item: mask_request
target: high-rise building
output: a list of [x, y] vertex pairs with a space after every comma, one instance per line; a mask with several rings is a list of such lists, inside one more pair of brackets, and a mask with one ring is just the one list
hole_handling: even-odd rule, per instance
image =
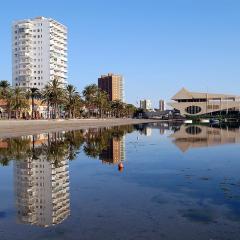
[[37, 17], [33, 19], [27, 19], [14, 22], [12, 28], [12, 85], [27, 88], [34, 88], [42, 89], [47, 83], [57, 77], [64, 85], [67, 81], [67, 28], [63, 25], [53, 19], [41, 17]]
[[111, 74], [113, 73], [108, 73], [107, 75], [103, 75], [99, 78], [98, 79], [98, 87], [107, 93], [110, 101], [118, 100], [123, 101], [124, 101], [124, 94], [123, 79], [121, 75]]
[[160, 111], [164, 111], [165, 109], [165, 104], [164, 100], [159, 100], [159, 109]]
[[146, 110], [150, 110], [152, 108], [151, 103], [151, 101], [147, 99], [143, 100], [140, 100], [140, 108]]

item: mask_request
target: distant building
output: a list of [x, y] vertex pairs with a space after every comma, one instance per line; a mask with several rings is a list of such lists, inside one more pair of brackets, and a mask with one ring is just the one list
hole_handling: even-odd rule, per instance
[[174, 110], [165, 110], [163, 111], [148, 111], [144, 112], [143, 117], [146, 118], [165, 119], [168, 119], [175, 118], [179, 115], [178, 111]]
[[147, 99], [143, 100], [140, 100], [140, 108], [146, 110], [151, 110], [152, 106], [151, 105], [151, 101]]
[[121, 100], [119, 101], [124, 101], [124, 92], [123, 81], [123, 77], [120, 75], [109, 73], [107, 75], [103, 75], [99, 78], [98, 79], [98, 87], [107, 93], [110, 101]]
[[164, 111], [165, 109], [165, 104], [164, 100], [159, 100], [159, 109], [160, 111]]
[[199, 115], [203, 115], [224, 112], [240, 110], [240, 96], [221, 94], [206, 93], [192, 92], [189, 91], [184, 88], [183, 88], [171, 98], [174, 101], [169, 104], [175, 109], [179, 110], [181, 115], [188, 115], [192, 116]]
[[35, 17], [37, 18], [20, 20], [13, 23], [12, 30], [12, 85], [27, 88], [35, 88], [42, 89], [50, 81], [57, 77], [64, 85], [67, 81], [67, 28], [60, 23], [50, 18], [40, 17]]

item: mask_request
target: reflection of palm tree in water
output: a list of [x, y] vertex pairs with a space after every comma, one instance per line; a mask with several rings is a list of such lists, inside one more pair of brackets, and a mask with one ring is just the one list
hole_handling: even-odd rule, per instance
[[0, 148], [0, 161], [1, 165], [6, 166], [10, 164], [8, 163], [12, 160], [21, 160], [26, 158], [30, 155], [31, 155], [30, 139], [25, 137], [26, 138], [10, 138], [6, 139], [1, 142], [3, 146], [3, 147]]
[[[6, 139], [2, 141], [6, 147], [0, 147], [0, 161], [2, 165], [8, 165], [10, 160], [14, 160], [15, 191], [16, 193], [16, 204], [18, 211], [18, 218], [20, 222], [42, 226], [49, 226], [57, 224], [65, 219], [69, 214], [69, 195], [68, 191], [69, 187], [68, 164], [68, 160], [74, 160], [82, 147], [85, 154], [94, 158], [98, 157], [100, 158], [103, 152], [108, 150], [110, 145], [111, 141], [121, 141], [125, 133], [133, 131], [133, 127], [125, 126], [106, 129], [91, 129], [86, 133], [82, 130], [59, 133], [43, 134], [24, 137]], [[49, 216], [49, 212], [54, 212], [56, 208], [61, 212], [61, 217], [52, 219], [47, 217], [45, 223], [40, 216]], [[61, 199], [56, 202], [61, 202], [61, 206], [55, 205], [53, 203], [56, 196]], [[38, 200], [42, 197], [40, 207]], [[45, 209], [45, 212], [40, 212], [40, 209]], [[47, 196], [51, 196], [49, 199]]]
[[94, 158], [98, 158], [99, 157], [102, 161], [104, 157], [106, 153], [110, 154], [110, 149], [108, 148], [113, 148], [113, 142], [119, 143], [123, 140], [123, 136], [127, 133], [133, 131], [133, 127], [131, 126], [117, 126], [119, 127], [115, 127], [108, 129], [101, 129], [97, 131], [95, 130], [89, 130], [89, 131], [85, 137], [84, 151], [87, 156]]
[[4, 139], [1, 143], [7, 147], [0, 147], [0, 165], [8, 165], [11, 160], [15, 160], [19, 161], [24, 160], [28, 157], [31, 157], [33, 159], [38, 159], [40, 155], [52, 163], [57, 166], [58, 163], [63, 159], [74, 160], [79, 152], [82, 146], [85, 154], [90, 157], [95, 158], [99, 157], [102, 152], [108, 148], [112, 139], [117, 141], [121, 141], [124, 135], [133, 131], [134, 130], [133, 126], [118, 126], [118, 127], [98, 129], [89, 129], [85, 135], [83, 130], [71, 131], [63, 133], [54, 133], [45, 135], [46, 139], [39, 144], [39, 139], [39, 135], [30, 136]]

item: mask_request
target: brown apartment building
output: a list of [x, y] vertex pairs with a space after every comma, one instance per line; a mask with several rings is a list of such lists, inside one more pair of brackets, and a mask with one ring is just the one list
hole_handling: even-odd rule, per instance
[[106, 74], [108, 75], [101, 75], [100, 79], [99, 77], [98, 80], [98, 87], [104, 91], [107, 92], [110, 101], [118, 100], [123, 101], [123, 79], [121, 75], [114, 74], [110, 73]]

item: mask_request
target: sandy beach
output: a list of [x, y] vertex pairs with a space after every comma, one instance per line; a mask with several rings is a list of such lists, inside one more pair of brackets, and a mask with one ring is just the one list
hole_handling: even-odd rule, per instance
[[63, 131], [68, 130], [92, 128], [104, 127], [108, 127], [121, 125], [136, 124], [154, 122], [157, 120], [137, 119], [73, 119], [69, 120], [0, 120], [0, 138], [17, 136], [35, 134], [46, 132]]

